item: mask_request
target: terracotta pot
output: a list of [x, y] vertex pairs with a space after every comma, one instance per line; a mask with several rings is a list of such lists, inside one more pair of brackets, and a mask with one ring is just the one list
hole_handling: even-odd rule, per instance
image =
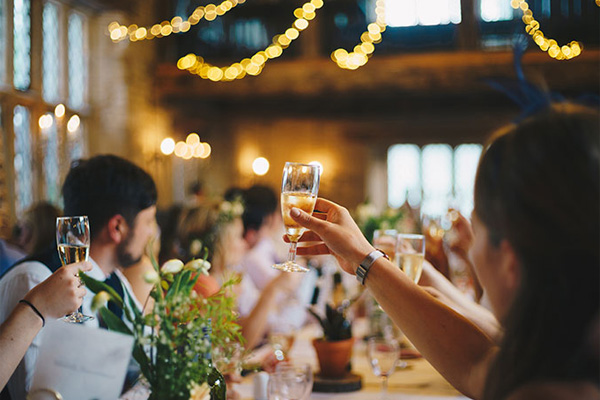
[[313, 339], [312, 343], [316, 351], [320, 368], [319, 376], [326, 378], [343, 378], [350, 370], [350, 361], [352, 354], [352, 349], [354, 341], [354, 338], [338, 341], [326, 341], [322, 339]]

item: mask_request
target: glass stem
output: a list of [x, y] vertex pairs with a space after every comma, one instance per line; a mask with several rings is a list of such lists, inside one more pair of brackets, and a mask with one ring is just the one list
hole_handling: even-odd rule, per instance
[[385, 400], [387, 396], [388, 380], [387, 376], [383, 376], [382, 382], [382, 386], [381, 399], [384, 400]]
[[296, 252], [297, 246], [297, 242], [290, 242], [290, 245], [288, 255], [288, 262], [295, 262]]

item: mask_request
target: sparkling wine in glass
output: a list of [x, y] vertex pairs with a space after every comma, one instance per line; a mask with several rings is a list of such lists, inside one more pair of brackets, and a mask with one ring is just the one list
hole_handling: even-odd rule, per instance
[[411, 279], [417, 284], [421, 276], [425, 253], [425, 236], [418, 234], [398, 234], [396, 245], [396, 249], [395, 260], [400, 269]]
[[307, 272], [308, 268], [300, 265], [295, 262], [296, 251], [298, 240], [306, 229], [295, 222], [290, 216], [290, 212], [293, 207], [299, 208], [311, 215], [314, 210], [318, 193], [320, 177], [320, 167], [316, 165], [305, 164], [286, 162], [283, 172], [281, 196], [281, 203], [283, 220], [286, 230], [286, 234], [290, 241], [290, 247], [287, 261], [282, 263], [273, 265], [274, 268], [289, 272]]
[[[73, 217], [61, 217], [57, 218], [57, 225], [56, 232], [58, 253], [63, 266], [65, 265], [88, 260], [89, 255], [90, 235], [90, 230], [87, 216], [75, 216]], [[82, 323], [95, 318], [91, 316], [87, 316], [82, 313], [81, 305], [78, 310], [65, 316], [62, 320], [72, 323]]]
[[397, 340], [390, 338], [369, 338], [367, 346], [367, 355], [373, 371], [375, 375], [382, 378], [382, 387], [381, 398], [385, 399], [387, 392], [387, 386], [388, 378], [395, 370], [400, 358], [400, 346]]

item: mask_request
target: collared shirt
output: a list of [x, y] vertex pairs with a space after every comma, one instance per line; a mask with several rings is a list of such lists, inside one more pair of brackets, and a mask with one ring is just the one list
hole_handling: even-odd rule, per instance
[[0, 275], [10, 268], [12, 265], [26, 256], [24, 252], [16, 247], [11, 245], [7, 243], [2, 239], [0, 239]]
[[252, 281], [255, 287], [260, 291], [274, 278], [279, 274], [279, 271], [273, 268], [272, 265], [280, 261], [277, 256], [276, 250], [271, 238], [264, 237], [251, 249], [247, 253], [242, 260], [241, 267]]
[[[28, 261], [13, 267], [0, 281], [0, 324], [6, 320], [21, 299], [34, 287], [52, 275], [50, 269], [40, 262], [34, 261]], [[37, 359], [43, 333], [43, 328], [35, 338], [7, 384], [8, 388], [13, 399], [24, 399], [32, 383], [35, 364]], [[103, 281], [107, 278], [96, 262], [90, 259], [93, 268], [87, 274], [96, 280]], [[92, 315], [91, 304], [94, 294], [88, 290], [83, 300], [82, 306], [84, 315]], [[83, 323], [85, 327], [98, 328], [98, 318]]]

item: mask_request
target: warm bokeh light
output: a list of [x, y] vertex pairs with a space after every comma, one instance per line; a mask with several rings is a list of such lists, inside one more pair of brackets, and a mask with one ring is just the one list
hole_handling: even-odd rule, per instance
[[365, 65], [374, 52], [375, 48], [374, 44], [381, 42], [382, 38], [381, 33], [385, 31], [387, 25], [385, 21], [385, 3], [378, 0], [376, 4], [376, 21], [368, 25], [366, 30], [360, 37], [361, 42], [355, 46], [352, 52], [349, 52], [344, 49], [337, 49], [331, 54], [331, 58], [339, 67], [344, 69], [355, 70]]
[[546, 52], [551, 57], [558, 60], [569, 60], [581, 54], [581, 44], [576, 41], [572, 41], [569, 43], [561, 46], [553, 39], [547, 39], [544, 34], [540, 29], [540, 23], [535, 19], [531, 10], [526, 0], [512, 0], [510, 4], [514, 9], [522, 11], [523, 15], [522, 20], [525, 25], [525, 30], [532, 38], [541, 50]]
[[164, 155], [169, 155], [173, 153], [175, 148], [175, 141], [171, 138], [165, 138], [161, 143], [160, 147], [161, 151]]
[[200, 158], [204, 159], [209, 157], [211, 155], [212, 149], [209, 143], [205, 142], [202, 142], [201, 144], [203, 149], [203, 153], [200, 156]]
[[197, 143], [194, 149], [193, 157], [198, 158], [202, 158], [203, 155], [205, 150], [204, 148], [204, 144], [202, 143]]
[[313, 161], [309, 162], [309, 165], [314, 165], [318, 167], [319, 167], [319, 174], [321, 175], [323, 172], [323, 166], [321, 162], [317, 161]]
[[52, 126], [53, 122], [53, 118], [52, 118], [51, 114], [45, 114], [41, 116], [38, 121], [39, 127], [43, 130], [48, 128]]
[[187, 147], [186, 143], [182, 141], [180, 141], [176, 143], [174, 150], [175, 155], [179, 157], [183, 157], [186, 151]]
[[182, 157], [184, 160], [188, 160], [192, 158], [194, 154], [193, 148], [191, 146], [187, 145], [185, 147], [184, 155], [183, 153]]
[[146, 28], [133, 24], [128, 26], [122, 25], [115, 21], [111, 22], [108, 27], [111, 39], [116, 42], [127, 39], [131, 41], [148, 40], [158, 37], [165, 37], [172, 33], [187, 32], [191, 26], [196, 24], [203, 18], [209, 21], [213, 20], [229, 11], [236, 6], [245, 2], [245, 0], [225, 0], [218, 5], [212, 4], [196, 7], [191, 15], [185, 19], [179, 16], [175, 16], [169, 21], [165, 21]]
[[67, 125], [67, 129], [70, 133], [74, 133], [79, 128], [80, 124], [80, 120], [79, 116], [75, 114], [69, 119]]
[[270, 167], [269, 161], [266, 158], [262, 157], [258, 157], [253, 161], [252, 165], [252, 169], [255, 174], [259, 176], [261, 176], [265, 175], [268, 171]]
[[198, 134], [193, 132], [188, 135], [186, 139], [186, 144], [192, 146], [197, 144], [200, 143], [200, 138]]
[[61, 118], [65, 115], [66, 109], [64, 105], [62, 104], [58, 104], [55, 108], [54, 112], [56, 117]]
[[[179, 59], [176, 66], [182, 70], [186, 70], [190, 73], [215, 82], [229, 82], [243, 78], [248, 75], [256, 76], [260, 74], [268, 60], [281, 56], [284, 49], [288, 47], [292, 41], [297, 39], [302, 31], [308, 27], [310, 21], [316, 17], [316, 10], [323, 6], [323, 0], [312, 0], [305, 3], [302, 7], [294, 10], [294, 15], [297, 19], [293, 22], [292, 26], [282, 33], [274, 36], [271, 44], [263, 50], [257, 52], [252, 56], [227, 66], [218, 67], [206, 62], [200, 57], [191, 53]], [[203, 17], [207, 20], [211, 20], [231, 9], [235, 4], [235, 0], [226, 0], [218, 6], [213, 5], [201, 6], [197, 8], [193, 15], [189, 17], [189, 23], [195, 24]], [[177, 26], [173, 25], [175, 33]], [[241, 4], [243, 0], [237, 0]], [[185, 20], [181, 25], [185, 24]]]

